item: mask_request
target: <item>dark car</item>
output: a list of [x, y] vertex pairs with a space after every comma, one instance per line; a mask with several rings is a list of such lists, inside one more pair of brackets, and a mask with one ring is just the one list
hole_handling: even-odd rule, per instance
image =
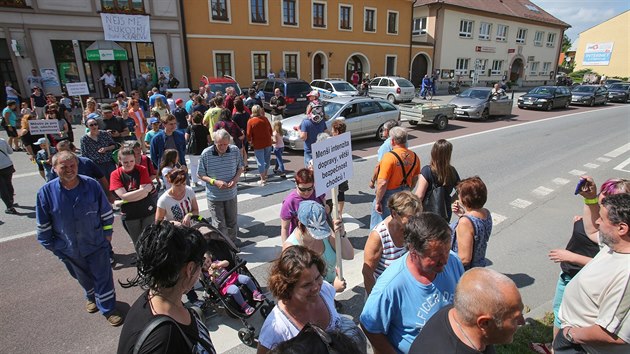
[[605, 87], [597, 85], [581, 85], [573, 87], [572, 94], [571, 104], [577, 104], [593, 106], [597, 104], [605, 105], [607, 102], [608, 91]]
[[549, 110], [561, 107], [568, 108], [571, 102], [571, 92], [566, 86], [540, 86], [532, 89], [525, 94], [518, 98], [517, 104], [520, 109], [534, 108]]
[[284, 111], [283, 117], [287, 117], [307, 112], [305, 111], [308, 104], [308, 100], [307, 95], [312, 89], [309, 83], [303, 80], [290, 78], [285, 79], [277, 78], [265, 80], [259, 84], [260, 89], [264, 92], [264, 100], [263, 105], [265, 110], [270, 111], [271, 109], [269, 102], [274, 95], [275, 88], [279, 88], [286, 100], [287, 105]]
[[611, 84], [608, 90], [608, 100], [612, 102], [619, 102], [626, 103], [630, 98], [630, 82], [621, 82], [617, 83]]
[[622, 80], [618, 79], [606, 79], [603, 84], [603, 86], [609, 89], [612, 84], [624, 82]]

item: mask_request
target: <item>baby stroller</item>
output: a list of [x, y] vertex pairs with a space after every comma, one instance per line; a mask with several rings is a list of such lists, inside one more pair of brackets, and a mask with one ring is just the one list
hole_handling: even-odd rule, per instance
[[216, 259], [229, 261], [229, 265], [226, 269], [227, 273], [222, 276], [216, 283], [202, 273], [200, 281], [208, 296], [205, 300], [208, 305], [213, 306], [217, 311], [221, 306], [230, 317], [241, 320], [243, 327], [238, 332], [239, 339], [246, 345], [253, 346], [255, 337], [255, 328], [247, 322], [247, 319], [254, 315], [259, 309], [262, 316], [266, 318], [276, 304], [266, 297], [262, 302], [254, 301], [252, 292], [248, 288], [242, 284], [238, 285], [239, 289], [245, 300], [254, 310], [251, 314], [247, 315], [229, 294], [222, 295], [220, 289], [224, 282], [228, 279], [231, 274], [236, 273], [246, 275], [250, 277], [257, 288], [260, 289], [260, 285], [251, 273], [246, 266], [247, 261], [240, 259], [237, 254], [240, 250], [228, 237], [224, 235], [208, 221], [200, 216], [193, 216], [191, 226], [195, 229], [199, 230], [206, 240], [208, 244], [208, 249]]

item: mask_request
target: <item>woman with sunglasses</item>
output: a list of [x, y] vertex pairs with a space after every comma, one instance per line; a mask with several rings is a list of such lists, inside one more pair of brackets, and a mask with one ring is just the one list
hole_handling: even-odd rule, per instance
[[105, 132], [99, 130], [99, 126], [97, 120], [93, 118], [89, 118], [87, 121], [88, 133], [82, 137], [80, 143], [81, 155], [93, 161], [98, 166], [105, 177], [109, 180], [111, 174], [116, 168], [116, 166], [111, 155], [112, 151], [116, 149], [118, 145], [114, 141], [109, 133]]
[[[281, 220], [281, 240], [283, 244], [296, 227], [298, 222], [297, 215], [297, 211], [300, 203], [305, 200], [314, 200], [325, 206], [323, 197], [317, 197], [314, 190], [314, 174], [312, 170], [306, 168], [302, 168], [295, 173], [296, 189], [290, 192], [284, 200], [282, 205], [280, 214]], [[329, 212], [328, 207], [326, 207], [327, 214]]]
[[156, 209], [156, 198], [157, 192], [154, 188], [146, 168], [140, 165], [136, 165], [136, 159], [132, 147], [124, 147], [119, 150], [118, 155], [121, 166], [111, 173], [110, 184], [110, 191], [114, 192], [120, 199], [123, 226], [129, 235], [135, 247], [143, 230], [154, 221]]

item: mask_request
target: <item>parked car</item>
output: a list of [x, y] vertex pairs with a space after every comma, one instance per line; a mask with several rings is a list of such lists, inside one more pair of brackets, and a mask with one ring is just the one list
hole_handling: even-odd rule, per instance
[[622, 80], [618, 79], [606, 79], [604, 82], [604, 88], [605, 86], [608, 90], [612, 84], [623, 82]]
[[386, 99], [391, 103], [406, 102], [411, 102], [415, 94], [415, 87], [410, 81], [404, 78], [395, 76], [386, 76], [384, 77], [377, 77], [371, 80], [368, 91], [368, 96], [378, 97]]
[[472, 118], [482, 120], [486, 120], [491, 116], [510, 115], [512, 109], [513, 101], [509, 96], [505, 95], [498, 97], [492, 97], [491, 92], [493, 88], [487, 87], [473, 87], [465, 90], [450, 101], [449, 104], [455, 105], [454, 116], [457, 118]]
[[333, 79], [327, 78], [325, 79], [321, 79], [313, 80], [310, 84], [313, 89], [317, 90], [320, 94], [320, 98], [330, 98], [340, 96], [355, 96], [359, 94], [357, 90], [353, 85], [346, 81], [341, 79]]
[[227, 75], [223, 77], [212, 77], [208, 78], [208, 83], [210, 86], [212, 92], [220, 91], [225, 94], [228, 87], [234, 87], [237, 95], [241, 95], [241, 89], [237, 82], [231, 77]]
[[[342, 120], [346, 123], [348, 132], [351, 132], [352, 139], [365, 138], [375, 138], [379, 140], [385, 140], [383, 133], [383, 124], [389, 120], [400, 121], [400, 112], [398, 108], [386, 100], [375, 98], [361, 96], [351, 97], [345, 96], [327, 99], [323, 99], [322, 102], [326, 123], [329, 129], [333, 121], [338, 119]], [[293, 150], [303, 150], [304, 146], [304, 142], [300, 139], [298, 131], [293, 128], [298, 127], [304, 119], [308, 119], [305, 113], [291, 117], [282, 120], [285, 146]]]
[[615, 102], [619, 102], [626, 103], [630, 98], [630, 82], [621, 82], [612, 84], [608, 89], [608, 101]]
[[259, 87], [260, 87], [264, 94], [263, 106], [266, 111], [270, 111], [271, 109], [269, 102], [274, 93], [275, 88], [280, 88], [281, 91], [286, 100], [287, 105], [284, 111], [284, 117], [288, 117], [299, 114], [305, 113], [308, 102], [307, 95], [312, 89], [308, 82], [300, 79], [286, 78], [288, 79], [275, 78], [273, 79], [267, 79], [260, 83]]
[[546, 110], [550, 110], [561, 107], [568, 108], [571, 102], [571, 92], [567, 87], [561, 86], [540, 86], [532, 89], [525, 94], [518, 98], [517, 103], [519, 108], [523, 109], [532, 108], [537, 108]]
[[580, 85], [573, 88], [572, 93], [572, 97], [571, 104], [577, 104], [593, 106], [597, 104], [605, 105], [607, 101], [608, 92], [606, 88], [602, 86], [596, 85]]

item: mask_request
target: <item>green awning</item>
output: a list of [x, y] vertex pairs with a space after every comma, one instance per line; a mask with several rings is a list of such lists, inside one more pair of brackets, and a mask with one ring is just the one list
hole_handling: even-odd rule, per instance
[[121, 60], [125, 61], [128, 60], [128, 56], [126, 50], [115, 42], [107, 41], [96, 41], [86, 49], [86, 56], [88, 61], [102, 61]]

